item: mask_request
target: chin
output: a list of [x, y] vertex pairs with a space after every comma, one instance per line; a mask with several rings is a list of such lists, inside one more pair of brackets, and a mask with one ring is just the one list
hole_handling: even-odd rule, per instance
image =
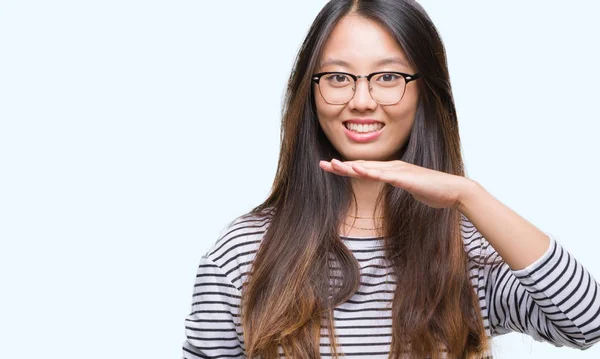
[[366, 160], [371, 161], [384, 161], [390, 156], [385, 156], [378, 150], [375, 154], [371, 151], [367, 152], [357, 151], [345, 151], [343, 154], [344, 158], [348, 161]]

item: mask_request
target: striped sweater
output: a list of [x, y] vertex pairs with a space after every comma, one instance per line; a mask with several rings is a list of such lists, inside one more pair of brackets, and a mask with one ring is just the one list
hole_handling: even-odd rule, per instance
[[[542, 256], [524, 269], [513, 270], [504, 262], [482, 266], [470, 260], [469, 269], [473, 288], [478, 295], [487, 338], [514, 331], [529, 335], [537, 341], [544, 341], [557, 346], [566, 346], [584, 350], [600, 340], [600, 300], [598, 296], [599, 285], [588, 271], [551, 235], [546, 233], [550, 239], [550, 246]], [[235, 219], [222, 230], [217, 241], [200, 260], [195, 280], [191, 310], [185, 319], [186, 338], [182, 346], [182, 358], [246, 358], [242, 327], [240, 323], [240, 300], [242, 283], [245, 282], [260, 242], [269, 224], [269, 219], [244, 215]], [[382, 237], [367, 238], [341, 237], [343, 241], [356, 257], [361, 268], [361, 284], [354, 296], [334, 309], [335, 327], [339, 348], [347, 357], [388, 359], [391, 341], [391, 304], [395, 287], [381, 244]], [[467, 218], [463, 216], [461, 230], [465, 249], [469, 256], [499, 258], [498, 254]], [[323, 358], [331, 357], [328, 336], [323, 332], [321, 336], [321, 354]]]

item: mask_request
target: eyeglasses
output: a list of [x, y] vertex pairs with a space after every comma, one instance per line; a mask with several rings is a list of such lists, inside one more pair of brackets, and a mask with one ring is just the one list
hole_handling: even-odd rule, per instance
[[413, 74], [408, 74], [400, 72], [381, 71], [372, 73], [367, 75], [358, 75], [342, 72], [322, 72], [313, 75], [312, 80], [318, 85], [320, 94], [326, 102], [330, 104], [339, 105], [348, 103], [354, 96], [357, 82], [359, 78], [366, 78], [369, 84], [369, 92], [374, 101], [382, 105], [392, 105], [397, 103], [402, 99], [407, 84], [412, 81], [421, 77], [419, 73]]

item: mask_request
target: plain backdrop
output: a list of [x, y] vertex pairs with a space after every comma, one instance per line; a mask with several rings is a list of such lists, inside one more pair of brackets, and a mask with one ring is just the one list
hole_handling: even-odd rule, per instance
[[[225, 224], [266, 199], [277, 165], [282, 95], [295, 55], [323, 0], [137, 1], [5, 1], [0, 1], [0, 358], [179, 358], [184, 337], [184, 318], [190, 309], [196, 266]], [[503, 202], [543, 230], [553, 234], [594, 276], [600, 278], [598, 234], [600, 101], [599, 4], [595, 1], [501, 1], [491, 2], [422, 0], [445, 42], [458, 114], [467, 174]], [[512, 333], [495, 339], [496, 358], [598, 358], [600, 346], [583, 351], [536, 342], [526, 335]]]

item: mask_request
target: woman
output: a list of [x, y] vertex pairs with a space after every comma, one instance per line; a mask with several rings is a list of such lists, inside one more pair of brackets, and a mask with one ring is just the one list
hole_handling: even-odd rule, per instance
[[490, 337], [516, 330], [555, 345], [586, 349], [600, 339], [600, 304], [597, 281], [550, 235], [544, 233], [492, 197], [480, 185], [464, 176], [458, 127], [443, 44], [425, 11], [414, 1], [386, 0], [332, 0], [319, 12], [301, 48], [289, 80], [282, 124], [282, 141], [277, 173], [270, 196], [251, 212], [232, 221], [202, 259], [198, 270], [191, 313], [187, 316], [184, 358], [311, 358], [345, 356], [379, 358], [491, 358]]

